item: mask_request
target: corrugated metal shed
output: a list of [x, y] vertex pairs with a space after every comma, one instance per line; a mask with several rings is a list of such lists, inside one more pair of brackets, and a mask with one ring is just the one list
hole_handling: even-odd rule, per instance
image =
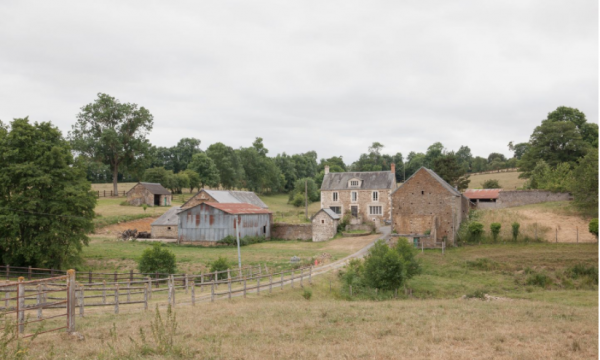
[[[334, 173], [330, 173], [325, 175], [321, 186], [321, 190], [345, 190], [356, 189], [360, 190], [393, 189], [395, 186], [395, 174], [389, 171], [381, 171], [377, 172], [356, 172]], [[360, 180], [360, 187], [349, 187], [349, 180], [356, 179]]]
[[500, 191], [503, 191], [500, 189], [467, 189], [464, 193], [465, 196], [471, 200], [484, 199], [498, 199]]
[[271, 225], [271, 212], [250, 204], [243, 204], [204, 203], [193, 207], [185, 209], [178, 213], [179, 222], [178, 231], [178, 236], [180, 241], [204, 241], [215, 242], [222, 239], [227, 236], [236, 236], [236, 231], [242, 239], [247, 236], [264, 236], [270, 239]]
[[[139, 182], [138, 184], [142, 185], [145, 188], [151, 193], [155, 195], [171, 195], [171, 192], [169, 191], [160, 184], [159, 183], [155, 183]], [[132, 188], [126, 193], [128, 193], [134, 189]]]
[[178, 224], [178, 212], [182, 209], [178, 207], [173, 207], [170, 209], [162, 215], [151, 224], [151, 226], [177, 226]]

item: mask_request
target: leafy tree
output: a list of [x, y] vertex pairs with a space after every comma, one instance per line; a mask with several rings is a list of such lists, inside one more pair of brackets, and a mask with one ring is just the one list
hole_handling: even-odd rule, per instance
[[497, 162], [503, 163], [507, 160], [505, 156], [503, 154], [497, 153], [494, 152], [489, 155], [487, 160], [489, 164], [493, 163], [495, 161], [499, 161]]
[[194, 171], [190, 169], [186, 169], [183, 173], [188, 177], [189, 183], [188, 185], [190, 189], [190, 193], [192, 193], [194, 189], [195, 188], [199, 190], [200, 188], [201, 182], [199, 174]]
[[534, 169], [531, 173], [529, 180], [525, 183], [524, 187], [530, 189], [542, 189], [557, 192], [564, 192], [568, 191], [571, 184], [573, 176], [569, 164], [565, 163], [559, 164], [552, 170], [545, 161], [540, 160]]
[[172, 193], [181, 194], [184, 188], [189, 188], [190, 186], [190, 182], [189, 178], [187, 174], [183, 172], [181, 172], [176, 174], [172, 175], [172, 187], [171, 189]]
[[225, 271], [230, 268], [230, 266], [229, 262], [225, 257], [219, 256], [216, 260], [211, 263], [210, 264], [210, 272], [212, 273], [217, 272], [221, 272], [223, 271], [223, 273], [218, 274], [217, 278], [218, 280], [222, 280], [227, 278], [227, 274]]
[[409, 279], [421, 273], [421, 268], [419, 263], [416, 258], [417, 251], [411, 243], [409, 243], [408, 239], [403, 237], [399, 237], [396, 245], [393, 249], [399, 254], [403, 261], [405, 271], [406, 279]]
[[333, 156], [333, 157], [326, 159], [321, 159], [319, 165], [317, 169], [319, 172], [324, 170], [325, 165], [328, 165], [330, 168], [330, 172], [346, 172], [347, 168], [343, 160], [343, 156]]
[[17, 266], [28, 266], [48, 268], [62, 268], [76, 264], [83, 246], [88, 244], [87, 234], [93, 231], [94, 208], [96, 203], [95, 195], [91, 190], [84, 169], [74, 162], [70, 145], [63, 137], [60, 131], [49, 122], [31, 124], [28, 118], [14, 120], [9, 126], [0, 122], [0, 255], [2, 263]]
[[298, 179], [295, 184], [294, 189], [289, 195], [289, 200], [290, 202], [295, 198], [296, 194], [300, 194], [304, 196], [305, 192], [305, 181], [306, 183], [306, 189], [308, 194], [308, 198], [309, 202], [314, 202], [320, 200], [320, 188], [316, 186], [315, 181], [311, 178]]
[[[425, 162], [425, 154], [421, 153], [410, 152], [407, 158], [406, 171], [406, 179], [407, 179], [411, 176], [418, 170], [426, 165]], [[403, 181], [405, 180], [404, 178]]]
[[465, 169], [460, 165], [454, 153], [451, 152], [436, 159], [433, 168], [434, 171], [447, 182], [461, 191], [467, 188], [470, 181]]
[[306, 177], [314, 178], [317, 173], [317, 166], [318, 168], [317, 159], [317, 153], [313, 151], [310, 151], [305, 153], [292, 155], [291, 158], [294, 163], [297, 178], [308, 178]]
[[478, 156], [473, 159], [473, 160], [471, 164], [471, 168], [472, 172], [476, 173], [479, 172], [487, 171], [487, 159]]
[[599, 196], [598, 191], [598, 151], [590, 151], [586, 156], [581, 159], [573, 171], [572, 181], [569, 189], [573, 196], [575, 205], [582, 209], [590, 210], [596, 214], [598, 211], [598, 200]]
[[501, 224], [499, 223], [492, 223], [490, 224], [490, 228], [493, 238], [494, 242], [496, 242], [501, 229]]
[[513, 240], [516, 241], [518, 237], [519, 233], [520, 225], [518, 222], [513, 222], [511, 226], [512, 228], [512, 232]]
[[257, 138], [251, 147], [239, 149], [239, 156], [244, 170], [245, 178], [243, 182], [245, 188], [260, 193], [278, 191], [283, 187], [284, 183], [282, 179], [280, 170], [272, 159], [265, 155], [269, 152], [264, 146], [262, 142], [262, 138]]
[[488, 179], [481, 183], [483, 189], [500, 189], [501, 187], [498, 180], [496, 179]]
[[200, 153], [194, 154], [190, 163], [188, 166], [188, 169], [193, 171], [198, 174], [200, 187], [204, 188], [206, 186], [212, 187], [216, 187], [219, 185], [220, 179], [219, 171], [213, 160], [205, 153]]
[[292, 190], [297, 179], [297, 173], [296, 169], [295, 164], [291, 157], [285, 153], [279, 154], [274, 158], [275, 164], [279, 169], [283, 178], [283, 189], [288, 192]]
[[520, 160], [529, 147], [529, 143], [521, 143], [515, 144], [511, 141], [508, 146], [510, 151], [513, 151], [514, 155], [514, 159]]
[[428, 147], [426, 154], [425, 153], [424, 166], [425, 166], [429, 168], [433, 168], [436, 160], [442, 157], [445, 153], [445, 149], [442, 143], [438, 142], [435, 143]]
[[463, 168], [464, 168], [465, 172], [470, 172], [471, 170], [471, 162], [473, 161], [473, 157], [471, 151], [471, 149], [467, 146], [461, 146], [457, 152], [456, 151], [456, 156], [458, 161]]
[[589, 232], [596, 236], [598, 239], [598, 218], [596, 218], [589, 221]]
[[563, 106], [561, 106], [554, 111], [548, 114], [547, 120], [551, 122], [570, 122], [574, 124], [581, 134], [583, 140], [593, 147], [598, 148], [598, 125], [594, 123], [588, 123], [585, 114], [577, 109]]
[[152, 246], [144, 250], [138, 263], [138, 268], [141, 273], [154, 273], [156, 272], [164, 274], [172, 274], [176, 273], [176, 257], [174, 253], [163, 246], [165, 245], [158, 243], [154, 243]]
[[482, 223], [476, 222], [475, 221], [468, 224], [468, 230], [470, 237], [471, 241], [480, 241], [482, 236], [484, 232], [484, 227]]
[[296, 207], [301, 207], [305, 205], [305, 199], [304, 195], [300, 193], [296, 193], [291, 201], [291, 204]]
[[157, 168], [153, 168], [147, 169], [144, 173], [143, 178], [142, 176], [143, 181], [153, 183], [159, 183], [164, 187], [170, 189], [174, 187], [173, 179], [172, 177], [173, 175], [171, 170], [167, 170], [161, 166]]
[[171, 152], [173, 156], [174, 165], [172, 169], [174, 173], [178, 173], [186, 169], [188, 165], [191, 161], [194, 155], [201, 152], [200, 147], [201, 140], [194, 138], [182, 138], [175, 147], [171, 148]]
[[[244, 177], [244, 172], [239, 155], [234, 149], [219, 142], [209, 146], [205, 154], [212, 159], [218, 171], [219, 175], [220, 183], [224, 188], [229, 189], [239, 186]], [[202, 173], [197, 169], [191, 168], [200, 174], [201, 178], [203, 177]]]
[[389, 248], [387, 244], [382, 240], [378, 240], [369, 251], [369, 254], [366, 258], [364, 264], [364, 279], [367, 286], [383, 290], [392, 290], [397, 289], [403, 284], [406, 279], [406, 272], [403, 260], [399, 253]]
[[81, 112], [77, 116], [77, 121], [69, 135], [73, 149], [91, 159], [101, 162], [110, 166], [112, 170], [112, 178], [114, 193], [118, 192], [117, 184], [119, 170], [132, 169], [143, 166], [144, 156], [149, 153], [150, 145], [147, 137], [153, 126], [153, 117], [147, 109], [134, 104], [120, 102], [116, 99], [106, 94], [99, 93], [96, 101], [81, 108]]

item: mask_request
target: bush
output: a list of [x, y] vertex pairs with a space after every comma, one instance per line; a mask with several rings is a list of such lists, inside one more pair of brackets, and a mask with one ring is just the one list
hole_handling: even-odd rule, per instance
[[499, 265], [498, 263], [493, 261], [486, 258], [479, 258], [472, 261], [466, 261], [466, 265], [470, 268], [472, 268], [487, 271], [498, 269]]
[[544, 274], [537, 273], [533, 273], [535, 274], [532, 274], [527, 278], [526, 283], [528, 285], [541, 286], [539, 287], [545, 288], [552, 284], [552, 279], [548, 276]]
[[468, 230], [470, 238], [473, 241], [480, 241], [482, 235], [484, 231], [484, 226], [482, 223], [476, 222], [471, 222], [468, 226]]
[[163, 244], [158, 243], [154, 243], [151, 248], [148, 248], [144, 250], [138, 264], [138, 269], [143, 273], [156, 273], [154, 272], [172, 274], [176, 273], [176, 257], [170, 250], [163, 248]]
[[362, 260], [358, 259], [352, 259], [344, 269], [339, 271], [338, 275], [343, 283], [347, 286], [359, 287], [363, 285], [362, 282], [362, 275], [364, 271], [364, 265]]
[[340, 232], [345, 231], [346, 227], [346, 226], [350, 224], [351, 218], [352, 216], [350, 211], [346, 211], [339, 223], [338, 225], [337, 232]]
[[304, 289], [302, 296], [307, 300], [310, 300], [312, 296], [312, 291], [309, 289]]
[[368, 255], [364, 263], [364, 280], [366, 285], [372, 288], [384, 290], [393, 290], [399, 288], [404, 282], [406, 278], [406, 272], [403, 260], [397, 251], [391, 250], [383, 240], [378, 240], [370, 250]]
[[[247, 236], [245, 237], [240, 239], [240, 246], [244, 246], [263, 242], [268, 241], [265, 236]], [[237, 239], [235, 236], [229, 235], [222, 239], [217, 241], [217, 244], [221, 245], [230, 246], [237, 246]]]
[[501, 229], [501, 224], [499, 223], [491, 223], [490, 228], [493, 238], [494, 242], [496, 242]]
[[598, 237], [598, 218], [594, 219], [592, 219], [589, 223], [589, 232], [596, 236], [597, 239]]
[[598, 268], [593, 266], [586, 266], [583, 264], [577, 264], [567, 269], [566, 273], [572, 278], [575, 279], [582, 277], [588, 277], [596, 284], [598, 284]]
[[485, 300], [485, 291], [483, 290], [476, 290], [471, 293], [466, 294], [465, 297], [469, 299], [474, 299], [472, 298], [478, 299]]
[[487, 180], [482, 183], [481, 184], [483, 189], [500, 189], [501, 187], [498, 180], [496, 179], [490, 179], [488, 180]]
[[419, 263], [416, 259], [415, 256], [418, 251], [414, 247], [405, 237], [399, 237], [396, 245], [394, 249], [400, 256], [402, 259], [404, 264], [406, 279], [409, 279], [416, 275], [421, 274], [421, 268]]
[[[210, 272], [213, 273], [219, 271], [224, 271], [230, 268], [229, 261], [225, 258], [220, 256], [218, 259], [211, 263], [210, 264]], [[227, 277], [227, 273], [222, 273], [218, 275], [218, 279], [216, 280], [226, 279]]]
[[304, 195], [300, 194], [302, 193], [296, 193], [291, 201], [291, 204], [296, 207], [300, 207], [305, 205], [305, 200]]
[[517, 240], [519, 233], [520, 224], [516, 222], [515, 222], [511, 224], [512, 228], [512, 232], [513, 240], [516, 241], [518, 241]]

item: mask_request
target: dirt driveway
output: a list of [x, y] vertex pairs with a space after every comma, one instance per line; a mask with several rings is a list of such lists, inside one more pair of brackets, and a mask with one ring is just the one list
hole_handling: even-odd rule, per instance
[[107, 226], [97, 230], [96, 233], [98, 235], [112, 235], [116, 236], [120, 235], [124, 231], [130, 229], [137, 229], [138, 232], [144, 231], [149, 232], [151, 231], [151, 223], [158, 219], [153, 217], [154, 218], [146, 218]]

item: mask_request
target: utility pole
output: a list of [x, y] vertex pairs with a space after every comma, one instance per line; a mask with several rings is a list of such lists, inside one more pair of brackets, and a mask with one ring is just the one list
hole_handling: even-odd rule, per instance
[[238, 255], [238, 263], [240, 274], [242, 269], [241, 260], [240, 241], [239, 236], [239, 221], [236, 227], [236, 220], [234, 217], [234, 228], [236, 232], [237, 245]]
[[305, 218], [308, 219], [308, 205], [307, 188], [307, 180], [305, 180]]

